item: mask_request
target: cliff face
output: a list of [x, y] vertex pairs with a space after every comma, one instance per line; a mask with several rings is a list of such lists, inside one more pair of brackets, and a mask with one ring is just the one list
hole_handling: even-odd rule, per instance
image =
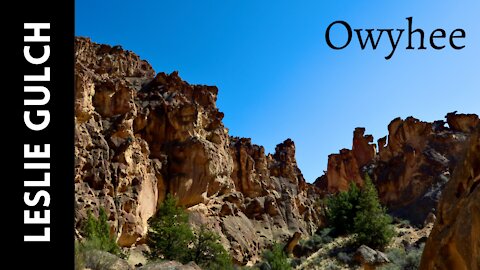
[[466, 157], [456, 168], [450, 181], [446, 186], [439, 203], [437, 219], [425, 247], [421, 262], [420, 269], [465, 269], [476, 270], [480, 269], [480, 153], [480, 126], [478, 126], [476, 134], [472, 136]]
[[447, 115], [447, 122], [437, 121], [433, 123], [423, 122], [411, 117], [404, 120], [397, 118], [388, 125], [389, 135], [378, 140], [378, 153], [371, 135], [364, 135], [364, 128], [355, 128], [352, 150], [342, 149], [339, 154], [330, 155], [328, 161], [328, 168], [325, 176], [318, 179], [315, 185], [330, 192], [335, 192], [348, 189], [349, 182], [353, 181], [360, 185], [363, 184], [363, 175], [368, 172], [378, 189], [380, 198], [393, 214], [408, 219], [414, 223], [422, 223], [430, 212], [434, 212], [443, 189], [463, 152], [465, 145], [479, 121], [478, 115], [468, 115], [451, 113]]
[[[478, 132], [480, 120], [477, 115], [448, 113], [445, 121], [423, 122], [411, 117], [404, 120], [396, 118], [388, 125], [389, 135], [373, 143], [372, 135], [365, 135], [365, 128], [356, 128], [353, 134], [352, 150], [346, 149], [329, 156], [327, 173], [316, 181], [315, 186], [306, 183], [296, 162], [294, 141], [288, 139], [277, 145], [274, 154], [266, 154], [264, 147], [253, 144], [249, 138], [231, 137], [222, 122], [223, 114], [216, 106], [218, 88], [209, 86], [190, 85], [176, 74], [155, 73], [151, 66], [136, 55], [121, 48], [96, 44], [85, 38], [76, 38], [75, 99], [75, 155], [76, 229], [81, 228], [89, 210], [96, 212], [103, 206], [109, 216], [111, 231], [120, 246], [128, 247], [144, 243], [150, 218], [168, 193], [175, 195], [180, 204], [188, 208], [192, 225], [197, 226], [203, 224], [219, 233], [223, 244], [240, 264], [257, 261], [264, 247], [275, 241], [284, 241], [312, 233], [323, 225], [320, 206], [317, 200], [325, 194], [346, 190], [351, 180], [362, 186], [365, 172], [371, 176], [378, 189], [380, 198], [393, 214], [410, 220], [414, 223], [423, 223], [429, 213], [434, 212], [438, 216], [433, 233], [428, 241], [422, 265], [423, 269], [478, 269], [479, 247], [479, 152]], [[464, 162], [462, 157], [470, 141], [470, 151]], [[449, 175], [456, 169], [451, 181]]]
[[144, 242], [149, 218], [153, 215], [167, 193], [173, 193], [182, 205], [188, 207], [193, 225], [206, 224], [221, 235], [223, 242], [239, 263], [255, 261], [262, 248], [274, 240], [287, 239], [296, 232], [311, 234], [321, 223], [314, 201], [318, 197], [314, 187], [306, 183], [296, 163], [294, 142], [289, 139], [277, 146], [274, 154], [266, 154], [263, 147], [252, 144], [250, 139], [230, 137], [222, 122], [223, 114], [216, 107], [217, 87], [191, 85], [181, 80], [177, 73], [156, 75], [151, 66], [136, 55], [117, 47], [96, 44], [85, 38], [76, 38], [76, 55], [75, 119], [76, 123], [75, 156], [76, 227], [80, 229], [89, 209], [96, 211], [103, 206], [109, 215], [112, 235], [117, 237], [119, 245], [127, 247]]

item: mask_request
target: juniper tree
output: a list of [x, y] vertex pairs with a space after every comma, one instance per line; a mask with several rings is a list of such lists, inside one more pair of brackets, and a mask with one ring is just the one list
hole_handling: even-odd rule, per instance
[[367, 173], [365, 179], [365, 183], [360, 193], [358, 205], [358, 210], [354, 219], [354, 231], [357, 235], [355, 240], [360, 244], [364, 244], [374, 248], [383, 248], [388, 244], [394, 235], [394, 231], [391, 225], [393, 219], [386, 213], [386, 209], [380, 205], [377, 191]]
[[358, 210], [360, 191], [356, 184], [352, 181], [349, 186], [349, 190], [340, 192], [334, 196], [330, 197], [327, 201], [327, 218], [330, 226], [334, 227], [339, 234], [352, 233], [354, 229], [354, 219]]
[[263, 256], [266, 262], [268, 263], [272, 270], [291, 270], [292, 268], [289, 260], [287, 255], [284, 251], [284, 245], [283, 245], [276, 243], [272, 246], [272, 249], [264, 252]]
[[225, 249], [220, 242], [220, 236], [214, 232], [207, 230], [205, 226], [201, 226], [197, 232], [195, 238], [193, 242], [191, 253], [191, 260], [197, 263], [197, 264], [205, 269], [214, 270], [224, 270], [233, 269], [232, 261], [229, 253]]
[[155, 215], [149, 219], [148, 244], [151, 250], [148, 255], [151, 260], [162, 258], [170, 260], [176, 260], [182, 262], [187, 262], [189, 257], [189, 250], [188, 245], [193, 241], [194, 237], [193, 233], [188, 224], [188, 215], [182, 207], [177, 206], [177, 201], [172, 195], [168, 194], [165, 200], [160, 206]]
[[82, 244], [83, 248], [90, 249], [96, 249], [106, 251], [117, 255], [120, 253], [120, 249], [117, 244], [114, 238], [110, 233], [110, 227], [108, 223], [108, 218], [106, 213], [104, 209], [100, 207], [98, 219], [94, 217], [91, 211], [88, 211], [88, 215], [87, 220], [83, 228], [83, 233], [86, 239]]

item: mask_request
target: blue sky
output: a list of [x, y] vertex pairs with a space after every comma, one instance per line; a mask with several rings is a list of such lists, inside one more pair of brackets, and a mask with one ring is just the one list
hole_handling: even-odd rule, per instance
[[[265, 146], [267, 152], [274, 152], [275, 145], [290, 137], [296, 142], [298, 163], [307, 180], [313, 182], [326, 168], [328, 155], [337, 152], [342, 148], [351, 148], [353, 129], [362, 126], [377, 139], [387, 134], [387, 126], [393, 118], [412, 116], [428, 121], [443, 119], [446, 113], [456, 110], [460, 112], [480, 114], [480, 25], [478, 17], [480, 4], [477, 0], [457, 1], [325, 1], [312, 0], [306, 1], [210, 0], [170, 1], [148, 0], [138, 1], [76, 0], [76, 35], [91, 37], [95, 42], [121, 46], [135, 52], [151, 63], [156, 71], [171, 72], [177, 70], [182, 78], [192, 84], [216, 85], [219, 89], [218, 107], [225, 113], [224, 123], [234, 136], [250, 137], [254, 143]], [[384, 60], [390, 49], [387, 36], [382, 37], [379, 48], [374, 51], [370, 49], [360, 50], [355, 34], [348, 48], [337, 51], [330, 49], [325, 43], [325, 30], [330, 23], [337, 20], [347, 21], [353, 28], [407, 28], [407, 17], [413, 16], [413, 26], [425, 30], [425, 41], [429, 48], [425, 51], [405, 50], [407, 39], [405, 32], [392, 59]], [[436, 28], [444, 28], [448, 36], [456, 27], [466, 30], [463, 50], [455, 50], [448, 46], [448, 38], [443, 41], [447, 47], [437, 52], [428, 46], [428, 35]], [[341, 28], [336, 28], [333, 37], [333, 41], [340, 42], [346, 38]], [[413, 45], [418, 44], [418, 37], [414, 36]]]

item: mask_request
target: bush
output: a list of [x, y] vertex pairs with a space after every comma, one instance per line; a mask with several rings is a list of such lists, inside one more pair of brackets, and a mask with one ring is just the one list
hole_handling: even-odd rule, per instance
[[300, 243], [301, 247], [307, 250], [311, 251], [315, 251], [319, 249], [325, 244], [329, 243], [333, 241], [333, 238], [329, 235], [332, 230], [332, 228], [325, 228], [320, 231], [314, 234], [309, 238], [305, 240], [301, 240]]
[[216, 270], [233, 269], [233, 264], [229, 253], [225, 249], [219, 242], [220, 238], [218, 235], [213, 232], [209, 231], [203, 226], [202, 226], [196, 235], [191, 252], [191, 260], [195, 262], [203, 268], [211, 270]]
[[301, 239], [299, 242], [300, 245], [304, 248], [310, 249], [311, 250], [318, 249], [320, 244], [322, 240], [320, 236], [321, 235], [319, 235], [315, 233], [310, 238], [306, 239]]
[[358, 207], [359, 207], [354, 219], [354, 232], [357, 234], [356, 241], [359, 245], [364, 244], [373, 248], [383, 248], [388, 244], [394, 235], [394, 231], [391, 225], [392, 219], [386, 212], [386, 209], [380, 205], [376, 189], [369, 177], [366, 174], [364, 187], [362, 189], [360, 194]]
[[177, 201], [172, 195], [168, 194], [165, 200], [161, 205], [155, 215], [149, 219], [149, 229], [147, 237], [149, 246], [151, 250], [149, 254], [147, 254], [150, 260], [161, 258], [169, 260], [176, 260], [184, 263], [188, 262], [190, 256], [188, 247], [189, 243], [193, 241], [194, 237], [193, 233], [188, 224], [188, 216], [186, 212], [183, 208], [177, 206]]
[[110, 234], [110, 227], [108, 223], [108, 219], [105, 211], [102, 207], [99, 210], [99, 217], [97, 218], [94, 217], [91, 211], [88, 212], [87, 220], [83, 228], [83, 233], [86, 239], [80, 245], [82, 246], [77, 248], [78, 250], [83, 249], [100, 250], [108, 252], [116, 255], [120, 255], [120, 249], [115, 240]]
[[293, 269], [295, 269], [301, 265], [303, 263], [304, 259], [303, 260], [300, 258], [291, 258], [290, 260], [290, 264]]
[[357, 208], [359, 201], [360, 191], [354, 182], [351, 182], [348, 191], [343, 191], [334, 196], [330, 197], [327, 201], [327, 209], [326, 213], [329, 224], [335, 228], [339, 234], [351, 233], [354, 229], [353, 225], [354, 223], [354, 219], [358, 209]]
[[331, 242], [333, 241], [333, 237], [332, 239], [331, 235], [334, 230], [333, 229], [328, 227], [321, 230], [321, 231], [317, 233], [320, 237], [321, 241], [322, 244], [326, 244]]
[[390, 263], [385, 265], [380, 268], [382, 270], [402, 270], [403, 268], [403, 262], [405, 261], [406, 253], [404, 249], [396, 248], [392, 248], [394, 249], [387, 250], [386, 255], [390, 261]]
[[148, 244], [151, 250], [148, 256], [150, 260], [155, 260], [159, 258], [170, 260], [175, 260], [184, 263], [193, 261], [204, 268], [212, 270], [221, 269], [233, 269], [232, 261], [229, 253], [224, 248], [219, 241], [221, 237], [203, 227], [195, 234], [193, 232], [188, 223], [188, 213], [182, 208], [177, 206], [177, 201], [172, 195], [168, 194], [164, 202], [162, 203], [154, 217], [149, 220]]
[[337, 260], [345, 264], [351, 264], [352, 262], [353, 261], [351, 256], [344, 252], [339, 252], [337, 255]]
[[405, 270], [412, 270], [417, 269], [419, 268], [422, 255], [424, 247], [424, 244], [421, 244], [419, 248], [410, 250], [407, 254], [404, 265], [403, 266]]
[[394, 234], [393, 226], [391, 226], [392, 218], [386, 214], [386, 209], [381, 206], [378, 197], [377, 191], [368, 174], [366, 174], [364, 187], [360, 190], [352, 181], [350, 184], [349, 190], [338, 194], [328, 199], [327, 204], [327, 215], [328, 221], [335, 229], [339, 234], [352, 233], [357, 234], [355, 239], [358, 245], [364, 244], [373, 248], [382, 248], [389, 243]]
[[90, 251], [97, 250], [108, 252], [117, 255], [122, 255], [120, 249], [115, 240], [110, 233], [110, 228], [107, 215], [104, 209], [100, 207], [98, 219], [93, 215], [91, 211], [88, 210], [87, 219], [83, 226], [82, 231], [85, 238], [80, 242], [75, 240], [75, 270], [83, 270], [85, 267], [86, 253]]
[[292, 269], [287, 255], [284, 251], [284, 245], [283, 245], [276, 243], [272, 246], [272, 249], [264, 252], [263, 257], [270, 266], [272, 270], [290, 270]]
[[85, 267], [85, 255], [81, 245], [78, 241], [75, 241], [74, 260], [75, 268], [73, 269], [78, 270], [83, 270]]
[[386, 254], [389, 259], [392, 262], [379, 268], [382, 270], [415, 270], [419, 267], [422, 254], [424, 246], [422, 243], [418, 248], [413, 248], [407, 252], [403, 249], [396, 248], [389, 250]]

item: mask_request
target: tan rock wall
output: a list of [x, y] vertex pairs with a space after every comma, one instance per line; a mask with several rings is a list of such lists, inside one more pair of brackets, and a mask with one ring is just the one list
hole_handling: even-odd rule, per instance
[[96, 44], [87, 39], [76, 38], [76, 132], [75, 145], [76, 227], [80, 230], [90, 208], [96, 213], [100, 207], [106, 208], [112, 232], [121, 246], [127, 247], [144, 242], [147, 231], [148, 221], [168, 193], [174, 194], [182, 205], [189, 209], [193, 227], [204, 223], [220, 234], [224, 245], [228, 248], [237, 262], [243, 264], [258, 260], [262, 249], [275, 241], [284, 241], [297, 232], [307, 235], [313, 233], [321, 223], [315, 204], [316, 196], [311, 186], [306, 183], [296, 163], [294, 142], [289, 139], [278, 145], [274, 154], [266, 154], [263, 147], [252, 144], [250, 139], [230, 137], [222, 122], [223, 115], [216, 106], [218, 89], [214, 87], [189, 84], [181, 79], [175, 71], [171, 74], [160, 73], [155, 76], [152, 67], [133, 53], [124, 51], [119, 47]]
[[420, 268], [425, 270], [434, 269], [463, 269], [476, 270], [480, 269], [480, 135], [480, 126], [478, 126], [476, 135], [472, 137], [467, 155], [463, 161], [458, 165], [453, 174], [452, 179], [445, 188], [439, 203], [437, 218], [426, 244], [422, 257]]
[[355, 129], [352, 150], [342, 149], [339, 154], [329, 155], [327, 173], [317, 181], [316, 186], [325, 189], [331, 193], [346, 190], [352, 181], [361, 186], [364, 174], [368, 172], [377, 187], [380, 199], [390, 210], [394, 214], [418, 224], [423, 224], [424, 220], [431, 211], [435, 212], [440, 195], [451, 174], [463, 152], [464, 147], [473, 129], [479, 121], [478, 115], [470, 115], [450, 113], [446, 116], [449, 127], [444, 126], [446, 122], [438, 121], [432, 123], [420, 121], [412, 117], [403, 120], [399, 118], [393, 120], [388, 127], [389, 135], [378, 140], [378, 154], [376, 151], [372, 135], [364, 135], [365, 129], [361, 128]]

